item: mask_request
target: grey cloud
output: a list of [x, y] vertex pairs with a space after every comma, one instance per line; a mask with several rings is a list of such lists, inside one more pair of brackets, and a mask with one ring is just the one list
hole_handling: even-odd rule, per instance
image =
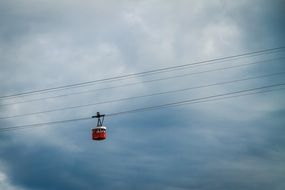
[[[97, 143], [90, 140], [90, 130], [97, 122], [90, 121], [58, 125], [0, 134], [0, 173], [8, 177], [11, 188], [43, 190], [54, 189], [225, 189], [284, 189], [282, 164], [284, 160], [284, 113], [283, 90], [274, 93], [192, 105], [117, 117], [106, 118], [105, 124], [108, 128], [108, 140]], [[284, 14], [282, 1], [267, 2], [263, 1], [178, 1], [107, 1], [66, 1], [28, 1], [0, 2], [1, 15], [0, 20], [1, 25], [0, 32], [1, 95], [67, 84], [176, 65], [278, 46], [283, 44]], [[216, 72], [149, 84], [144, 83], [131, 87], [96, 92], [80, 96], [68, 97], [29, 104], [20, 104], [9, 107], [0, 107], [1, 115], [28, 113], [34, 111], [144, 94], [233, 79], [284, 70], [283, 61], [279, 60], [277, 64], [266, 64], [221, 72]], [[199, 97], [227, 91], [284, 81], [284, 76], [274, 78], [205, 89], [166, 96], [161, 96], [56, 113], [1, 121], [1, 127], [90, 116], [97, 111], [109, 113]], [[231, 65], [259, 60], [254, 57], [230, 62], [223, 62], [216, 65], [188, 70], [180, 70], [175, 73], [185, 73]], [[85, 89], [94, 89], [123, 83], [125, 81], [117, 81], [91, 86]], [[139, 82], [147, 79], [138, 77], [127, 82]], [[146, 78], [153, 79], [160, 76], [155, 75]], [[275, 56], [284, 56], [282, 52]], [[271, 56], [265, 55], [260, 60]], [[161, 76], [171, 76], [167, 73]]]
[[[96, 185], [110, 190], [115, 184], [117, 189], [134, 188], [142, 189], [147, 188], [151, 189], [169, 187], [208, 189], [217, 188], [228, 188], [237, 189], [241, 188], [250, 189], [254, 187], [265, 189], [270, 186], [277, 189], [282, 183], [281, 175], [285, 172], [281, 169], [282, 163], [282, 154], [278, 155], [272, 149], [268, 150], [266, 144], [268, 140], [265, 134], [261, 135], [251, 128], [253, 124], [237, 122], [234, 123], [226, 119], [221, 126], [212, 126], [214, 119], [210, 121], [204, 121], [201, 113], [194, 113], [189, 126], [189, 122], [179, 122], [180, 126], [173, 125], [173, 120], [165, 113], [165, 123], [160, 123], [151, 118], [148, 122], [139, 117], [128, 122], [131, 126], [123, 126], [119, 129], [113, 128], [110, 132], [110, 139], [103, 143], [95, 145], [83, 139], [81, 153], [70, 152], [41, 143], [27, 146], [21, 141], [21, 150], [18, 149], [19, 143], [11, 144], [2, 150], [2, 157], [12, 163], [10, 167], [12, 179], [17, 184], [25, 184], [25, 188], [36, 189], [48, 189], [61, 188], [75, 189], [82, 188], [91, 189]], [[259, 129], [268, 128], [272, 123], [258, 126]], [[122, 121], [118, 121], [117, 126], [122, 125]], [[258, 148], [263, 154], [257, 153]], [[108, 125], [116, 124], [112, 122]], [[172, 136], [177, 133], [177, 137]], [[119, 119], [125, 121], [128, 119]], [[284, 143], [284, 137], [281, 143]]]

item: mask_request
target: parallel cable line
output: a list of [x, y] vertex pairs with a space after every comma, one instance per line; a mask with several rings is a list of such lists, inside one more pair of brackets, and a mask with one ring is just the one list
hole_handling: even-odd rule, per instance
[[[237, 97], [245, 96], [254, 94], [263, 93], [279, 90], [283, 90], [284, 88], [275, 89], [273, 88], [275, 87], [285, 86], [285, 83], [278, 83], [280, 84], [276, 84], [265, 86], [249, 89], [231, 92], [222, 94], [214, 95], [206, 97], [198, 98], [194, 99], [175, 102], [166, 104], [148, 107], [131, 110], [120, 112], [113, 113], [105, 115], [108, 117], [111, 117], [126, 114], [156, 110], [185, 105], [200, 103], [213, 101], [232, 98]], [[33, 124], [16, 126], [10, 127], [0, 128], [0, 133], [10, 131], [24, 129], [28, 128], [39, 127], [48, 125], [52, 125], [62, 123], [73, 122], [77, 121], [88, 120], [92, 118], [90, 117], [85, 117], [81, 118], [73, 119], [57, 121], [42, 123], [37, 123]], [[257, 90], [262, 90], [258, 92], [252, 92]], [[273, 89], [267, 89], [272, 87]]]
[[194, 72], [166, 77], [155, 79], [147, 80], [138, 82], [130, 83], [119, 85], [108, 87], [101, 88], [85, 91], [71, 93], [52, 96], [34, 99], [26, 100], [17, 102], [7, 103], [1, 104], [0, 106], [8, 106], [18, 104], [22, 104], [24, 103], [35, 102], [49, 99], [60, 98], [75, 95], [90, 93], [93, 93], [97, 91], [106, 90], [136, 85], [146, 83], [156, 82], [161, 81], [173, 79], [178, 78], [186, 77], [188, 76], [202, 74], [211, 72], [222, 71], [226, 70], [231, 69], [249, 66], [259, 64], [268, 62], [272, 61], [281, 60], [285, 58], [285, 57], [280, 57], [278, 58], [270, 59], [259, 61], [243, 64], [236, 65], [227, 67], [223, 67], [215, 69], [210, 69], [202, 71]]
[[116, 116], [119, 115], [131, 113], [141, 112], [153, 110], [164, 108], [173, 107], [182, 105], [186, 105], [192, 102], [200, 101], [206, 99], [219, 98], [217, 97], [232, 95], [247, 92], [253, 91], [260, 90], [268, 88], [276, 87], [285, 85], [285, 83], [280, 83], [278, 84], [264, 86], [256, 88], [243, 90], [237, 91], [221, 94], [215, 95], [199, 98], [186, 100], [170, 103], [160, 105], [141, 108], [125, 111], [115, 113], [107, 114], [106, 113], [106, 117]]
[[12, 127], [0, 128], [0, 132], [2, 132], [14, 130], [29, 128], [39, 127], [48, 125], [52, 125], [64, 123], [71, 122], [87, 120], [93, 119], [90, 117], [83, 117], [85, 118], [70, 119], [66, 120], [54, 121], [42, 123], [29, 124], [25, 125], [17, 126]]
[[49, 92], [56, 90], [58, 90], [70, 88], [75, 88], [83, 85], [94, 84], [92, 83], [103, 82], [113, 80], [123, 79], [131, 77], [149, 74], [158, 72], [163, 71], [172, 70], [172, 69], [188, 67], [188, 66], [201, 64], [211, 62], [221, 61], [231, 59], [247, 56], [254, 55], [258, 55], [267, 53], [274, 52], [285, 49], [285, 46], [281, 46], [283, 47], [279, 47], [257, 51], [250, 52], [241, 54], [224, 57], [211, 59], [192, 63], [174, 66], [170, 67], [166, 67], [142, 72], [129, 74], [106, 78], [90, 81], [65, 85], [37, 90], [22, 92], [14, 94], [0, 96], [0, 99], [11, 98], [19, 96], [25, 96], [27, 95], [40, 93]]
[[85, 104], [81, 105], [64, 107], [65, 108], [59, 108], [42, 111], [35, 112], [10, 116], [8, 116], [0, 117], [0, 119], [12, 119], [12, 118], [28, 116], [40, 114], [48, 113], [67, 110], [80, 108], [84, 107], [88, 107], [96, 105], [112, 103], [125, 101], [142, 98], [156, 96], [174, 93], [186, 91], [203, 88], [228, 84], [245, 81], [263, 78], [271, 77], [279, 75], [284, 75], [285, 73], [285, 72], [280, 72], [276, 73], [273, 73], [264, 75], [260, 75], [252, 77], [243, 78], [234, 80], [227, 81], [215, 83], [202, 85], [185, 88], [181, 89], [171, 90], [168, 91], [155, 93], [137, 96], [122, 98], [104, 101], [92, 103], [90, 104]]
[[194, 104], [197, 103], [201, 103], [215, 101], [227, 99], [246, 96], [257, 94], [270, 92], [280, 90], [285, 90], [285, 88], [279, 88], [277, 89], [267, 89], [259, 91], [246, 93], [234, 95], [230, 95], [223, 97], [214, 98], [207, 100], [203, 100], [190, 103], [184, 105]]

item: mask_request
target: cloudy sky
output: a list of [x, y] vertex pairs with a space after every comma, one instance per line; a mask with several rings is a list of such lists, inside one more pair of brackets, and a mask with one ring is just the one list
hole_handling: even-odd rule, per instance
[[[233, 98], [137, 113], [106, 117], [104, 124], [108, 129], [108, 139], [97, 143], [91, 140], [91, 128], [96, 126], [96, 120], [89, 120], [52, 125], [0, 133], [0, 189], [8, 190], [101, 189], [164, 189], [168, 190], [189, 189], [206, 190], [219, 189], [268, 189], [281, 190], [285, 189], [285, 117], [284, 100], [285, 90], [275, 91]], [[2, 96], [72, 84], [164, 68], [273, 48], [285, 46], [285, 0], [211, 0], [163, 0], [121, 0], [96, 1], [90, 0], [0, 0], [0, 96]], [[2, 119], [6, 117], [94, 103], [194, 87], [277, 73], [285, 72], [284, 57], [285, 53], [283, 49], [256, 56], [250, 56], [191, 67], [143, 76], [135, 76], [123, 80], [107, 81], [86, 86], [8, 99], [0, 98], [0, 128], [38, 123], [90, 117], [98, 111], [107, 114], [176, 102], [276, 84], [284, 83], [285, 78], [282, 74], [250, 80], [153, 96], [40, 114]], [[179, 75], [186, 75], [165, 80], [160, 79]]]

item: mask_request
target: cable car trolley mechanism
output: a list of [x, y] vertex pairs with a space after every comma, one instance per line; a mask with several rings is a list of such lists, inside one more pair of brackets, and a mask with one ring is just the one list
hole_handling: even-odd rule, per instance
[[97, 121], [97, 125], [96, 127], [92, 129], [92, 139], [95, 140], [105, 140], [107, 136], [106, 133], [106, 127], [104, 126], [103, 125], [105, 114], [101, 115], [98, 111], [97, 113], [94, 117], [93, 115], [92, 118], [96, 118], [98, 119]]

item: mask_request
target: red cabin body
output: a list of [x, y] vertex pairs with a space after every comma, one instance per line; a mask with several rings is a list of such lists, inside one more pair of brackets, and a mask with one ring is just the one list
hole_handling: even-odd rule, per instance
[[107, 135], [106, 134], [106, 127], [102, 126], [98, 126], [92, 129], [92, 139], [95, 140], [102, 140], [106, 139]]

